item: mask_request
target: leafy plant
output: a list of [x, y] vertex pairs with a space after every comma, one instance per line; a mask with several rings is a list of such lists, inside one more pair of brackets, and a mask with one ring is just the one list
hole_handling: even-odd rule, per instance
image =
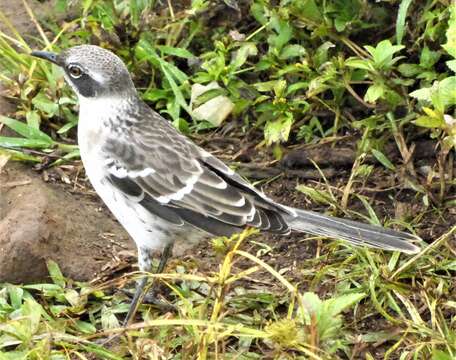
[[[455, 266], [451, 240], [455, 230], [446, 226], [454, 206], [455, 92], [455, 7], [450, 1], [425, 1], [295, 0], [238, 2], [123, 0], [79, 1], [72, 18], [40, 20], [30, 12], [39, 36], [25, 39], [0, 12], [0, 20], [8, 32], [0, 32], [0, 76], [6, 96], [17, 104], [16, 112], [0, 118], [0, 157], [48, 164], [48, 156], [60, 158], [51, 164], [57, 166], [78, 156], [74, 128], [77, 124], [77, 103], [58, 68], [27, 56], [31, 48], [58, 51], [77, 44], [94, 43], [116, 52], [126, 64], [143, 99], [181, 130], [215, 150], [218, 141], [232, 141], [233, 152], [219, 154], [227, 161], [239, 158], [255, 147], [260, 155], [244, 166], [267, 167], [288, 152], [319, 148], [326, 150], [342, 142], [355, 150], [354, 163], [337, 167], [333, 158], [323, 159], [332, 165], [309, 175], [306, 168], [265, 178], [264, 183], [284, 180], [282, 186], [299, 181], [298, 191], [316, 206], [391, 227], [398, 226], [433, 238], [444, 233], [415, 257], [356, 249], [338, 242], [268, 241], [263, 238], [251, 239], [249, 252], [241, 250], [239, 238], [213, 241], [220, 258], [200, 269], [196, 259], [174, 261], [168, 274], [155, 275], [171, 292], [166, 295], [179, 311], [166, 314], [144, 304], [139, 310], [143, 323], [134, 324], [116, 347], [101, 346], [97, 339], [120, 333], [119, 323], [129, 304], [124, 295], [104, 292], [113, 282], [91, 286], [64, 278], [55, 263], [48, 263], [52, 283], [19, 286], [3, 285], [0, 291], [0, 358], [146, 358], [166, 358], [197, 354], [201, 358], [287, 358], [299, 356], [314, 359], [361, 358], [455, 358], [453, 281]], [[207, 117], [199, 109], [222, 97], [229, 106], [222, 120]], [[418, 159], [423, 141], [431, 147], [431, 158]], [[65, 11], [70, 1], [59, 0], [58, 11]], [[123, 285], [124, 276], [112, 281]], [[273, 185], [273, 195], [280, 193]]]

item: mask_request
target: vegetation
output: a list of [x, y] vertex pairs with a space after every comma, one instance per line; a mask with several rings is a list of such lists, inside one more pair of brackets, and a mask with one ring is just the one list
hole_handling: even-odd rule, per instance
[[[423, 359], [448, 360], [456, 358], [455, 243], [454, 211], [454, 150], [456, 143], [456, 7], [451, 0], [323, 0], [280, 0], [224, 1], [84, 0], [76, 5], [73, 19], [37, 19], [28, 8], [38, 34], [32, 47], [58, 51], [81, 43], [94, 43], [115, 51], [127, 64], [144, 99], [183, 132], [199, 140], [217, 130], [252, 142], [269, 163], [279, 160], [293, 147], [350, 142], [357, 149], [353, 166], [341, 190], [324, 177], [318, 187], [301, 184], [296, 188], [321, 207], [336, 213], [348, 212], [373, 223], [380, 223], [379, 204], [364, 187], [375, 178], [389, 178], [393, 188], [410, 190], [414, 207], [398, 219], [397, 224], [426, 238], [422, 252], [413, 257], [354, 248], [335, 242], [320, 243], [310, 259], [299, 258], [291, 280], [286, 267], [271, 268], [266, 259], [274, 249], [259, 235], [245, 233], [233, 239], [214, 239], [213, 250], [219, 254], [220, 265], [205, 274], [184, 261], [167, 274], [153, 275], [169, 288], [169, 300], [176, 308], [176, 312], [164, 312], [144, 304], [140, 310], [143, 321], [130, 326], [127, 331], [120, 329], [117, 314], [125, 314], [129, 301], [123, 294], [111, 294], [112, 285], [124, 283], [124, 277], [94, 286], [65, 279], [55, 263], [48, 263], [53, 283], [18, 286], [6, 284], [0, 291], [0, 359], [192, 359], [259, 359], [263, 358], [286, 359]], [[59, 165], [78, 157], [74, 131], [77, 124], [77, 101], [57, 68], [27, 55], [31, 47], [1, 12], [0, 19], [10, 32], [0, 34], [0, 79], [19, 106], [11, 117], [0, 116], [0, 122], [17, 134], [0, 136], [0, 156], [39, 164], [40, 168]], [[431, 140], [435, 154], [422, 174], [414, 158], [417, 143]], [[226, 111], [215, 112], [209, 103], [216, 98]], [[240, 248], [246, 237], [252, 237], [248, 252]], [[63, 12], [71, 5], [59, 0], [56, 10]], [[387, 149], [392, 144], [399, 155], [392, 157]], [[107, 343], [100, 341], [116, 334], [120, 337]], [[385, 200], [394, 206], [394, 194]]]

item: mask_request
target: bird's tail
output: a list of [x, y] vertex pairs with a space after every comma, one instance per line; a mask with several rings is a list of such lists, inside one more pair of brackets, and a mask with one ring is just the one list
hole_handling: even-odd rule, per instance
[[345, 240], [355, 245], [362, 246], [366, 246], [389, 250], [395, 250], [410, 254], [417, 253], [420, 249], [410, 241], [418, 239], [410, 234], [389, 229], [378, 226], [370, 225], [350, 220], [327, 216], [317, 213], [309, 211], [292, 208], [287, 208], [297, 216], [290, 215], [284, 217], [290, 228], [296, 231], [300, 231], [316, 235]]

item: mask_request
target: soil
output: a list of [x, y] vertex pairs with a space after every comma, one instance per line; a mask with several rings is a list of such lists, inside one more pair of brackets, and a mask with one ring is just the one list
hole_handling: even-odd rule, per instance
[[53, 260], [58, 263], [65, 275], [75, 280], [83, 280], [88, 281], [99, 275], [108, 263], [119, 260], [118, 254], [134, 248], [126, 233], [94, 196], [89, 194], [76, 194], [71, 192], [72, 187], [44, 182], [41, 175], [26, 165], [9, 162], [0, 174], [0, 282], [25, 283], [46, 281], [48, 276], [46, 261]]

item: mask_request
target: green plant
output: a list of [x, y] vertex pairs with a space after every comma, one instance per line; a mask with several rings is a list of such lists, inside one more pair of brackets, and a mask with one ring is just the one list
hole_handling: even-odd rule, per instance
[[[127, 310], [128, 298], [104, 290], [125, 283], [125, 276], [91, 286], [64, 278], [54, 263], [48, 263], [52, 283], [19, 286], [3, 285], [0, 291], [0, 358], [131, 358], [183, 358], [197, 354], [201, 359], [218, 357], [247, 359], [304, 357], [315, 359], [359, 358], [450, 359], [456, 355], [454, 320], [454, 228], [448, 228], [454, 206], [455, 92], [455, 7], [449, 0], [427, 1], [253, 0], [249, 5], [195, 0], [191, 4], [171, 1], [81, 0], [72, 19], [42, 21], [29, 12], [39, 35], [31, 46], [0, 12], [0, 20], [9, 31], [0, 33], [0, 77], [7, 96], [18, 104], [16, 112], [0, 118], [0, 157], [46, 164], [51, 156], [55, 167], [78, 156], [74, 128], [77, 123], [77, 103], [57, 68], [27, 56], [31, 48], [58, 51], [77, 44], [93, 42], [116, 52], [126, 63], [144, 100], [181, 129], [229, 162], [236, 161], [240, 170], [251, 167], [260, 174], [261, 183], [275, 196], [289, 194], [288, 201], [308, 200], [306, 205], [361, 218], [368, 222], [424, 234], [431, 244], [413, 257], [356, 249], [338, 242], [307, 241], [299, 237], [279, 241], [256, 236], [243, 251], [238, 238], [214, 240], [215, 255], [204, 246], [204, 267], [195, 258], [175, 260], [166, 274], [155, 275], [170, 291], [164, 296], [178, 308], [178, 313], [165, 313], [144, 304], [140, 309], [141, 321], [126, 330], [120, 329], [118, 316]], [[278, 170], [277, 159], [293, 150], [338, 148], [341, 143], [354, 151], [353, 164], [316, 166], [317, 170], [296, 169], [268, 177], [269, 165]], [[221, 97], [230, 111], [215, 120], [199, 109]], [[118, 347], [102, 346], [97, 340], [121, 333]], [[430, 144], [431, 154], [419, 159], [422, 143]], [[60, 0], [57, 6], [64, 11], [70, 1]], [[303, 193], [296, 200], [292, 187]]]

